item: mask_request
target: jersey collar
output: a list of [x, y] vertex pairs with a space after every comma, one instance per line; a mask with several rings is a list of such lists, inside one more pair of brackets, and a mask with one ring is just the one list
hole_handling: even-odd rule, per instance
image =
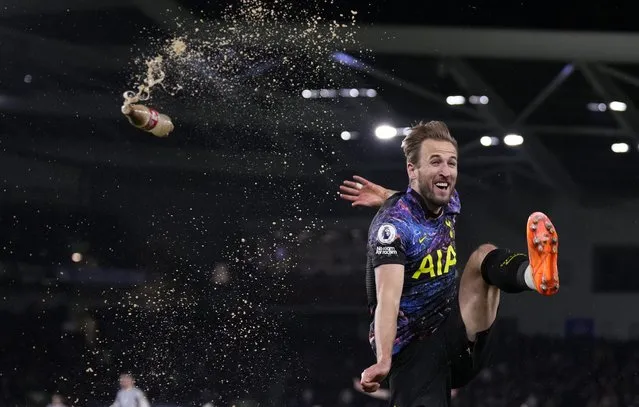
[[438, 215], [429, 210], [422, 196], [418, 192], [414, 190], [409, 186], [407, 189], [407, 195], [413, 200], [421, 207], [424, 212], [426, 217], [431, 219], [440, 217], [443, 214], [455, 213], [459, 213], [457, 201], [458, 201], [458, 195], [455, 189], [448, 204], [443, 208], [441, 213]]

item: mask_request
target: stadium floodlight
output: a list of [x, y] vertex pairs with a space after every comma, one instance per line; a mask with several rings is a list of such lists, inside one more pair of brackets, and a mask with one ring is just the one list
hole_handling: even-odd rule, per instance
[[465, 103], [465, 99], [464, 96], [456, 95], [451, 95], [446, 98], [446, 103], [450, 105], [462, 105]]
[[503, 140], [505, 145], [512, 146], [518, 146], [524, 143], [524, 139], [521, 135], [517, 134], [507, 134], [504, 138]]
[[629, 145], [626, 143], [613, 143], [611, 146], [611, 150], [615, 153], [627, 153], [629, 150]]
[[481, 145], [486, 147], [493, 146], [499, 144], [499, 139], [496, 137], [486, 136], [484, 136], [480, 138], [480, 143]]
[[479, 104], [485, 105], [489, 103], [489, 99], [488, 97], [483, 95], [481, 96], [480, 96], [473, 95], [469, 97], [469, 102], [476, 105]]
[[375, 135], [378, 139], [385, 140], [390, 139], [396, 136], [397, 134], [397, 130], [396, 128], [389, 125], [379, 125], [375, 130]]
[[609, 108], [613, 111], [617, 111], [621, 112], [626, 111], [627, 107], [626, 103], [617, 101], [613, 101], [609, 103]]

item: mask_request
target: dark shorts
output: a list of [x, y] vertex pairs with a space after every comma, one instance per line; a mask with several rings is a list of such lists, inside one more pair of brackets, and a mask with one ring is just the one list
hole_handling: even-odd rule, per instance
[[389, 378], [391, 396], [390, 407], [449, 407], [451, 389], [462, 387], [472, 380], [483, 367], [487, 365], [490, 357], [492, 344], [492, 328], [478, 334], [475, 343], [470, 343], [467, 339], [465, 328], [458, 305], [456, 305], [442, 325], [435, 333], [423, 339], [416, 339], [394, 357]]

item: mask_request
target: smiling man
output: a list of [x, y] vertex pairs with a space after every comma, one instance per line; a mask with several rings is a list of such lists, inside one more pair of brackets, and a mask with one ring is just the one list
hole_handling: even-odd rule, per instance
[[451, 389], [461, 387], [474, 377], [486, 361], [491, 342], [490, 331], [496, 317], [501, 290], [511, 293], [536, 291], [544, 295], [554, 295], [560, 287], [557, 266], [558, 236], [547, 215], [537, 212], [529, 217], [527, 227], [528, 255], [486, 244], [480, 246], [471, 254], [460, 279], [455, 278], [458, 264], [455, 243], [455, 222], [461, 207], [456, 189], [458, 154], [457, 143], [443, 122], [434, 121], [419, 124], [412, 128], [402, 145], [405, 154], [409, 186], [405, 193], [390, 191], [358, 176], [356, 182], [348, 181], [340, 188], [342, 198], [362, 206], [381, 207], [370, 225], [366, 274], [368, 304], [372, 319], [369, 340], [378, 361], [361, 374], [361, 384], [364, 391], [376, 393], [385, 377], [389, 378], [391, 407], [449, 406]]

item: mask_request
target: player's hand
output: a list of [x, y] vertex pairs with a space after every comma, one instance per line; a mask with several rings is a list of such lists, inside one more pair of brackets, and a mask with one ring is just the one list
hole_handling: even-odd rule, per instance
[[390, 391], [387, 389], [380, 388], [376, 391], [371, 393], [369, 392], [365, 392], [363, 388], [359, 378], [353, 378], [353, 388], [357, 391], [361, 393], [365, 394], [370, 397], [381, 400], [390, 400]]
[[347, 180], [343, 181], [343, 185], [339, 187], [340, 191], [339, 196], [343, 199], [352, 202], [352, 206], [380, 207], [388, 197], [390, 195], [387, 189], [368, 180], [360, 176], [353, 176], [354, 181]]
[[390, 370], [391, 365], [390, 361], [388, 362], [379, 362], [371, 366], [362, 372], [360, 384], [365, 392], [370, 393], [376, 392], [380, 388], [381, 382], [385, 379], [388, 374]]

